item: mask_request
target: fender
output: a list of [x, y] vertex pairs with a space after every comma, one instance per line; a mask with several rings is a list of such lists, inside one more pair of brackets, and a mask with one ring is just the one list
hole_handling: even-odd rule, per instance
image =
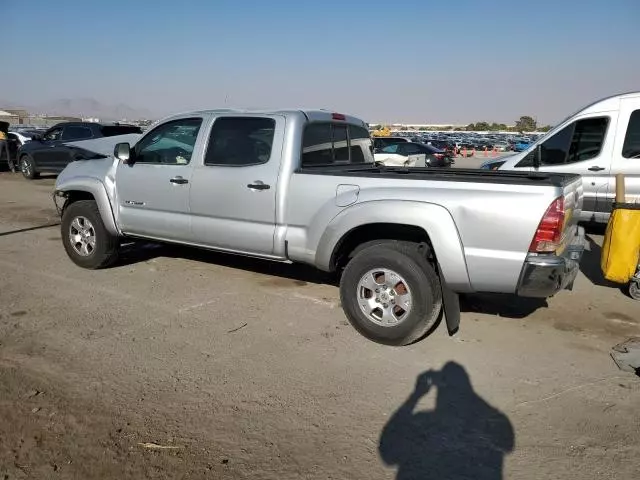
[[340, 240], [353, 229], [368, 224], [385, 223], [409, 225], [422, 228], [430, 238], [440, 269], [440, 273], [449, 288], [454, 292], [473, 292], [468, 273], [464, 251], [455, 222], [448, 210], [439, 205], [430, 203], [399, 200], [376, 200], [356, 204], [344, 210], [331, 220], [320, 239], [315, 258], [317, 267], [323, 270], [329, 271], [333, 253]]
[[113, 235], [121, 235], [117, 228], [113, 211], [105, 186], [97, 178], [82, 176], [74, 176], [74, 177], [56, 182], [56, 194], [66, 196], [67, 192], [78, 191], [89, 193], [94, 197], [106, 229]]

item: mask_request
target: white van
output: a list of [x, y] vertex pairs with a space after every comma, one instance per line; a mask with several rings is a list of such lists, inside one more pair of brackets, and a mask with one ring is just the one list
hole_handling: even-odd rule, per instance
[[486, 163], [482, 167], [503, 170], [534, 170], [538, 164], [538, 170], [548, 172], [576, 173], [583, 176], [584, 200], [581, 221], [607, 223], [615, 196], [615, 175], [620, 173], [624, 174], [628, 202], [640, 202], [640, 91], [605, 98], [586, 107], [568, 118], [524, 151], [515, 155]]

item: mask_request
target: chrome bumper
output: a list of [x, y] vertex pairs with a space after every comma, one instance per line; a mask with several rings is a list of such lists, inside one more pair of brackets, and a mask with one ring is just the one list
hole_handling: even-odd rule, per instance
[[562, 290], [567, 289], [571, 290], [579, 269], [579, 265], [585, 248], [584, 227], [578, 227], [575, 236], [561, 255], [550, 254], [528, 254], [520, 276], [517, 291], [518, 296], [544, 298], [552, 296]]

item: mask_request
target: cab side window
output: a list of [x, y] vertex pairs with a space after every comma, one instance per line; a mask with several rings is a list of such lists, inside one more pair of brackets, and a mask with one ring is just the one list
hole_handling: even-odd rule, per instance
[[221, 117], [216, 119], [211, 130], [204, 165], [227, 166], [247, 166], [264, 164], [268, 162], [271, 156], [272, 147], [275, 131], [275, 119], [262, 117]]
[[158, 126], [142, 138], [135, 147], [135, 163], [145, 163], [175, 165], [187, 165], [190, 161], [202, 122], [202, 118], [187, 118], [167, 122]]
[[[540, 166], [549, 166], [569, 164], [585, 161], [597, 157], [600, 153], [605, 140], [609, 121], [609, 117], [597, 117], [580, 120], [567, 126], [543, 142], [540, 146]], [[537, 153], [537, 149], [529, 153], [516, 167], [532, 167]]]
[[631, 113], [622, 149], [622, 156], [625, 158], [640, 158], [640, 110], [636, 110]]

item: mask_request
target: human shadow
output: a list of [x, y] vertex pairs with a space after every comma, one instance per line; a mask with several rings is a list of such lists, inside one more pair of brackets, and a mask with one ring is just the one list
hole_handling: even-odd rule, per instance
[[[439, 371], [426, 371], [418, 377], [414, 391], [393, 415], [383, 429], [379, 444], [379, 452], [383, 461], [388, 465], [398, 466], [397, 480], [459, 479], [488, 480], [499, 480], [503, 478], [504, 457], [513, 450], [515, 441], [514, 430], [507, 416], [490, 405], [474, 392], [468, 374], [462, 366], [455, 362], [449, 362]], [[415, 412], [418, 402], [432, 390], [438, 388], [435, 410]]]

